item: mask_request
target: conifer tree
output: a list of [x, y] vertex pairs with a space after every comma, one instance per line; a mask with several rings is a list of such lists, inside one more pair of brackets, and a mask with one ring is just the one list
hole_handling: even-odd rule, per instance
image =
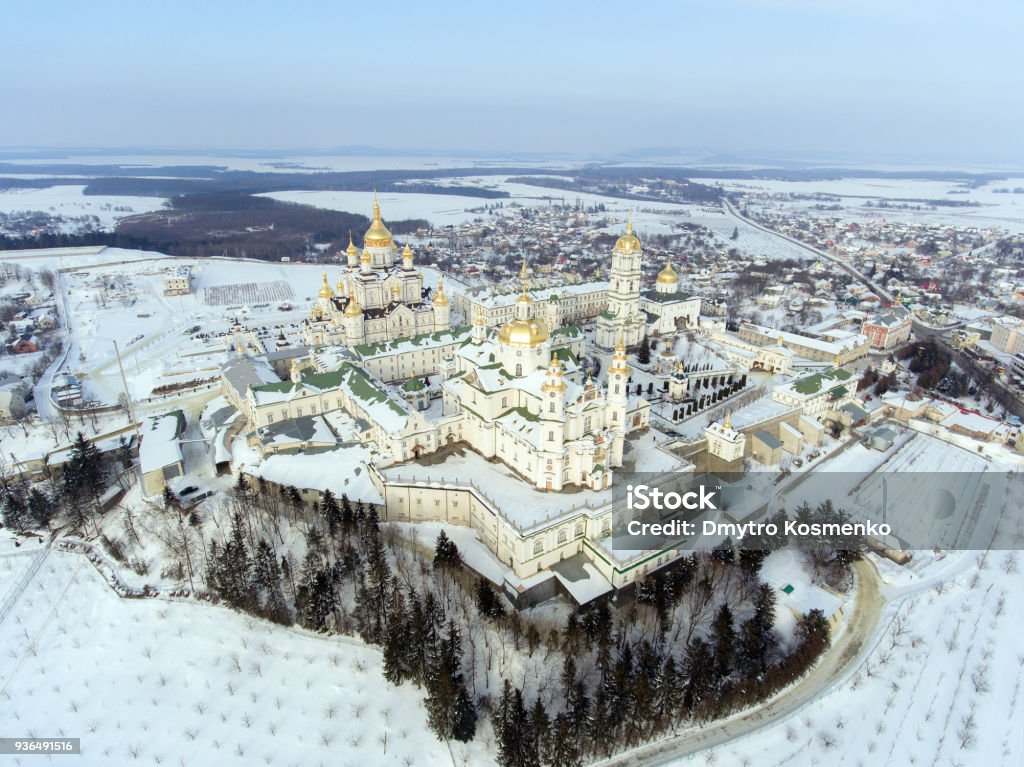
[[434, 568], [447, 569], [454, 570], [461, 566], [461, 556], [456, 545], [446, 534], [444, 530], [441, 530], [435, 542], [435, 555], [433, 561]]
[[723, 603], [718, 610], [711, 627], [711, 640], [714, 658], [713, 663], [713, 674], [716, 683], [720, 683], [727, 678], [733, 669], [735, 657], [737, 639], [733, 621], [733, 614], [728, 604]]
[[464, 683], [460, 682], [456, 694], [454, 708], [452, 713], [451, 734], [454, 739], [463, 742], [469, 742], [474, 736], [476, 731], [477, 713], [476, 706], [468, 692]]
[[477, 610], [487, 619], [492, 620], [499, 620], [505, 616], [505, 609], [499, 597], [490, 582], [481, 576], [476, 583], [474, 593]]

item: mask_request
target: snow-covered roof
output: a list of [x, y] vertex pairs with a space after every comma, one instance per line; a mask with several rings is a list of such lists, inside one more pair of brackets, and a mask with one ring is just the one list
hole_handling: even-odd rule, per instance
[[368, 466], [372, 459], [369, 448], [357, 444], [340, 446], [334, 449], [309, 451], [299, 454], [273, 454], [261, 459], [258, 452], [247, 445], [244, 438], [236, 438], [232, 445], [233, 463], [238, 470], [280, 485], [320, 491], [329, 490], [338, 497], [345, 495], [351, 500], [377, 504], [384, 503], [380, 493], [370, 478]]
[[141, 470], [144, 474], [159, 470], [182, 461], [182, 453], [178, 437], [184, 427], [184, 414], [179, 409], [168, 413], [147, 418], [141, 430], [142, 439], [139, 452]]

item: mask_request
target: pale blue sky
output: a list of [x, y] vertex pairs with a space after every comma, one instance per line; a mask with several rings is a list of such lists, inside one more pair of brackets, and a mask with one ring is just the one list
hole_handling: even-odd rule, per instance
[[611, 152], [654, 146], [703, 147], [725, 151], [841, 152], [868, 157], [908, 156], [1015, 163], [1024, 160], [1021, 137], [1024, 132], [1024, 0], [873, 0], [683, 0], [637, 4], [598, 2], [307, 2], [295, 7], [283, 2], [37, 2], [4, 2], [0, 51], [0, 146], [328, 147], [361, 143], [390, 148]]

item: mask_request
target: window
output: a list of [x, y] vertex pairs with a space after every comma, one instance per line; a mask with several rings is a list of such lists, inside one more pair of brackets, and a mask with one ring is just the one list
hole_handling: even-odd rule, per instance
[[296, 417], [302, 417], [303, 413], [303, 409], [300, 407], [296, 409]]
[[550, 401], [549, 406], [549, 412], [554, 413], [556, 412], [555, 403]]
[[516, 367], [516, 376], [521, 378], [522, 374], [522, 364], [517, 362]]
[[503, 408], [507, 407], [508, 403], [507, 397], [503, 397], [502, 400], [502, 406]]
[[544, 547], [543, 540], [537, 540], [534, 544], [533, 551], [534, 555], [538, 555], [544, 552]]
[[583, 522], [578, 522], [575, 527], [575, 536], [578, 537], [582, 536], [584, 533], [584, 526]]
[[555, 438], [553, 430], [549, 430], [548, 439], [550, 441], [554, 441]]
[[558, 532], [558, 536], [557, 541], [560, 545], [566, 543], [568, 537], [565, 529], [563, 529]]
[[601, 531], [602, 538], [610, 536], [611, 530], [611, 524], [610, 520], [605, 520], [602, 524], [602, 533]]

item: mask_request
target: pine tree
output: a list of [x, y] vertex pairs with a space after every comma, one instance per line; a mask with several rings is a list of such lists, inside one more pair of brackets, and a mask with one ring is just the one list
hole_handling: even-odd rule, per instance
[[258, 542], [253, 566], [254, 580], [260, 591], [259, 601], [260, 605], [260, 614], [272, 621], [284, 625], [291, 625], [292, 621], [291, 613], [284, 598], [281, 573], [274, 550], [266, 539], [262, 539]]
[[473, 739], [476, 731], [477, 713], [476, 706], [466, 688], [464, 683], [460, 683], [456, 692], [456, 696], [452, 714], [451, 735], [454, 739], [463, 742], [467, 742]]
[[666, 658], [655, 689], [655, 704], [656, 720], [663, 725], [671, 724], [674, 732], [676, 723], [683, 701], [683, 682], [675, 659], [669, 654]]
[[328, 489], [324, 491], [321, 501], [320, 508], [328, 525], [328, 530], [332, 540], [336, 541], [342, 529], [342, 513], [340, 507], [331, 491]]
[[499, 620], [505, 617], [505, 608], [490, 582], [481, 576], [476, 583], [474, 593], [476, 606], [481, 615], [490, 620]]
[[453, 570], [458, 568], [462, 565], [460, 553], [456, 545], [446, 534], [444, 530], [441, 530], [435, 542], [435, 555], [433, 561], [434, 568], [447, 569]]
[[757, 677], [767, 670], [770, 650], [774, 643], [774, 621], [775, 595], [770, 585], [761, 583], [754, 596], [754, 614], [742, 624], [740, 635], [741, 659], [745, 675], [749, 678]]
[[383, 639], [391, 573], [383, 543], [375, 519], [368, 518], [363, 527], [362, 541], [366, 559], [363, 576], [357, 590], [356, 618], [360, 636], [369, 643], [380, 644]]
[[542, 756], [543, 763], [552, 767], [580, 767], [582, 763], [582, 754], [568, 717], [565, 713], [559, 713], [555, 717], [549, 730]]
[[383, 646], [383, 659], [384, 675], [386, 679], [396, 685], [401, 685], [405, 678], [407, 669], [406, 659], [407, 643], [409, 639], [409, 619], [405, 606], [405, 600], [396, 578], [393, 578], [391, 588], [392, 600], [388, 608], [387, 621]]
[[736, 648], [736, 634], [733, 621], [733, 614], [727, 603], [723, 603], [718, 610], [711, 627], [711, 641], [714, 655], [713, 670], [715, 681], [719, 684], [726, 679], [733, 670]]
[[341, 500], [341, 521], [343, 533], [347, 539], [356, 530], [356, 518], [350, 501], [347, 495], [343, 494]]
[[710, 698], [712, 693], [712, 681], [711, 672], [713, 661], [712, 651], [708, 643], [700, 638], [694, 638], [687, 646], [685, 662], [685, 671], [687, 679], [684, 689], [683, 703], [686, 710], [694, 714], [699, 719], [704, 718], [700, 711]]
[[612, 704], [604, 685], [599, 684], [595, 692], [587, 725], [587, 733], [591, 746], [592, 751], [596, 756], [609, 757], [614, 749], [617, 712], [612, 709]]
[[51, 497], [40, 489], [34, 487], [29, 491], [28, 500], [28, 512], [35, 527], [48, 527], [55, 513], [56, 509]]
[[527, 764], [533, 767], [539, 767], [546, 752], [550, 723], [547, 712], [539, 695], [535, 700], [529, 714], [529, 725], [530, 741], [526, 750]]
[[460, 669], [462, 656], [461, 633], [455, 620], [449, 620], [446, 635], [431, 658], [427, 674], [427, 693], [426, 704], [429, 726], [440, 737], [446, 739], [453, 737], [453, 730], [456, 717], [455, 709], [459, 687], [464, 686]]
[[648, 339], [645, 335], [639, 346], [637, 354], [637, 361], [642, 364], [649, 364], [650, 360], [650, 344]]

